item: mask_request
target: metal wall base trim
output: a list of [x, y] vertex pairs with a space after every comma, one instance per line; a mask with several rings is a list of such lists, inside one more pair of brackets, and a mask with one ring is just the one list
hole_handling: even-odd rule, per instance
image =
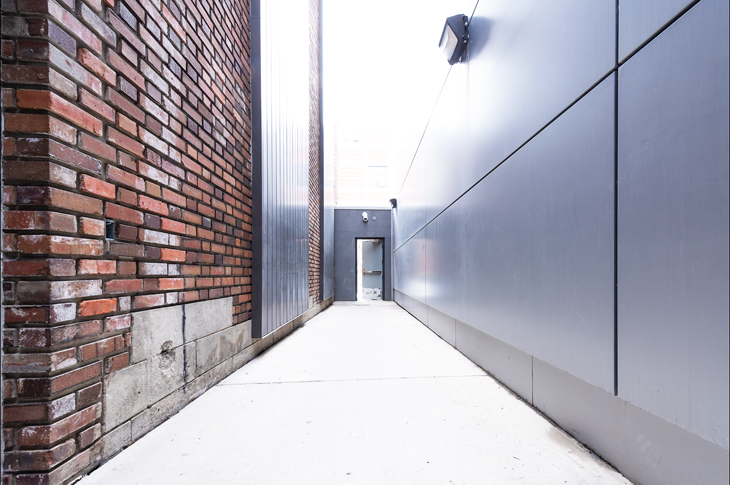
[[650, 485], [716, 484], [730, 482], [730, 453], [725, 449], [631, 404], [570, 374], [446, 315], [395, 289], [393, 298], [400, 306], [538, 410], [637, 484]]

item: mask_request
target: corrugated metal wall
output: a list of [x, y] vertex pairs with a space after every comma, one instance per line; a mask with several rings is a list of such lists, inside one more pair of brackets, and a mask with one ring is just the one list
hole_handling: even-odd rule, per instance
[[254, 295], [253, 328], [254, 336], [264, 336], [305, 312], [308, 307], [308, 169], [309, 121], [309, 0], [257, 0], [252, 2], [252, 77], [254, 117], [254, 168], [253, 172], [254, 216]]
[[[394, 216], [395, 300], [470, 357], [483, 364], [555, 420], [571, 401], [578, 408], [600, 409], [588, 396], [605, 396], [606, 409], [616, 409], [617, 420], [605, 424], [619, 436], [606, 449], [646, 483], [687, 483], [727, 473], [729, 382], [728, 369], [728, 233], [728, 1], [572, 0], [557, 2], [495, 0], [477, 2], [470, 24], [469, 61], [453, 66], [401, 190]], [[674, 433], [674, 425], [701, 439], [705, 471], [670, 471], [696, 447]], [[565, 375], [594, 391], [556, 396], [558, 375]], [[599, 448], [615, 435], [592, 433], [591, 423], [572, 430]], [[600, 422], [604, 417], [586, 411], [587, 421]], [[663, 445], [669, 454], [652, 451]]]

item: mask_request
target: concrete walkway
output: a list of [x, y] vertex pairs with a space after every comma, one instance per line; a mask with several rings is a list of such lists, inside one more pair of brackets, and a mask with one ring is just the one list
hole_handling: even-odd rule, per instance
[[503, 484], [625, 484], [629, 481], [585, 450], [394, 303], [375, 302], [369, 305], [335, 304], [260, 357], [255, 359], [81, 481], [80, 485], [187, 484]]

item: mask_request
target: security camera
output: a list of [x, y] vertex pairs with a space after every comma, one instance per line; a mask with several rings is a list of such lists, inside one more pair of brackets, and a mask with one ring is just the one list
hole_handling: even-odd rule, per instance
[[368, 217], [367, 212], [363, 212], [362, 214], [362, 218], [363, 222], [367, 223], [368, 221]]

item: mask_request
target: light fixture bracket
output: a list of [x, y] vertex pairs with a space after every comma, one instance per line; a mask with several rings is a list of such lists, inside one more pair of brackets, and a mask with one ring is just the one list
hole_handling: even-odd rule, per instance
[[439, 47], [442, 48], [450, 65], [452, 65], [460, 61], [468, 42], [469, 37], [468, 30], [469, 17], [465, 15], [461, 14], [452, 16], [447, 18], [440, 38]]

